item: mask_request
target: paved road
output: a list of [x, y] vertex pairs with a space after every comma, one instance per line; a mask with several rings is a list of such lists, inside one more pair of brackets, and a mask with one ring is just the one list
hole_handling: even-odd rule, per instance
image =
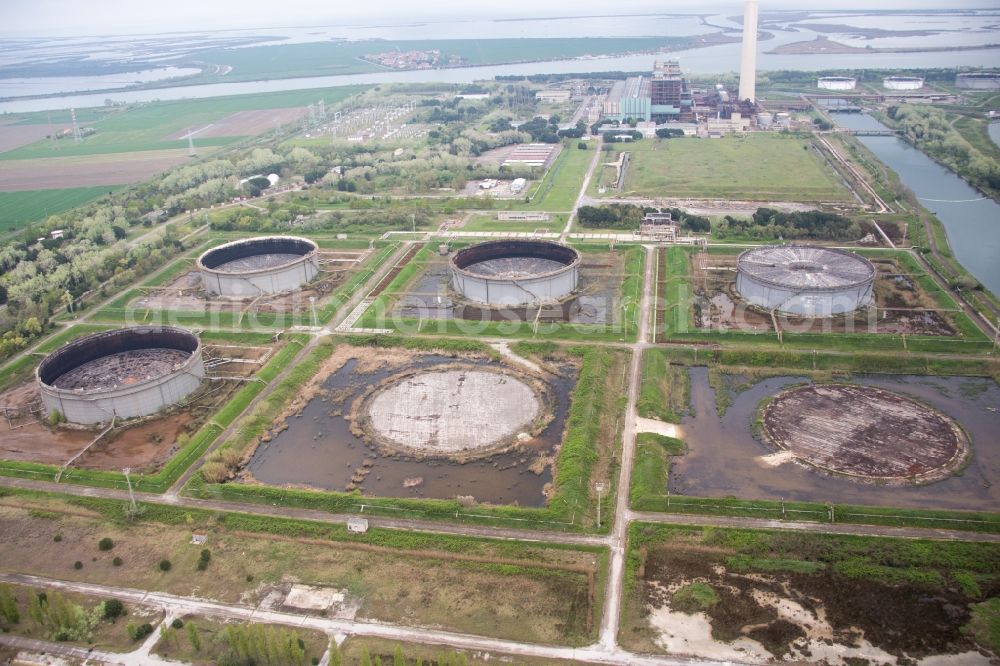
[[587, 199], [586, 192], [594, 172], [601, 158], [601, 152], [602, 140], [599, 135], [590, 141], [595, 147], [595, 153], [592, 159], [585, 176], [579, 193], [572, 210], [568, 216], [566, 224], [560, 236], [560, 241], [565, 242], [570, 233], [579, 208]]
[[[327, 618], [260, 609], [253, 607], [135, 589], [49, 579], [21, 574], [0, 574], [0, 581], [11, 584], [51, 588], [98, 597], [116, 598], [129, 603], [158, 607], [175, 616], [192, 614], [250, 622], [280, 624], [317, 630], [329, 634], [341, 634], [397, 640], [412, 643], [449, 646], [460, 649], [479, 650], [551, 659], [562, 659], [589, 663], [652, 666], [683, 666], [710, 662], [700, 660], [636, 655], [619, 649], [608, 649], [601, 645], [578, 648], [562, 647], [488, 638], [467, 634], [430, 629], [400, 626], [380, 623]], [[126, 655], [109, 655], [111, 663], [133, 664]], [[34, 645], [53, 645], [37, 641]], [[11, 637], [0, 635], [0, 640]]]

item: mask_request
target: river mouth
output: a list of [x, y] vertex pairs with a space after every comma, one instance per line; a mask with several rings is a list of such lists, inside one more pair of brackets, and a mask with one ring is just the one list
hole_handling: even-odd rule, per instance
[[[349, 492], [356, 490], [366, 496], [448, 499], [471, 496], [478, 502], [544, 507], [552, 479], [553, 463], [561, 444], [571, 396], [577, 380], [577, 368], [570, 363], [557, 367], [554, 373], [533, 373], [486, 358], [344, 347], [337, 349], [325, 377], [319, 376], [315, 394], [275, 426], [255, 451], [244, 469], [244, 480], [274, 485]], [[415, 393], [404, 416], [417, 421], [412, 433], [393, 432], [395, 438], [437, 443], [443, 430], [433, 430], [424, 416], [439, 424], [441, 411], [456, 394], [459, 375], [466, 378], [464, 390], [470, 388], [469, 376], [479, 377], [488, 384], [500, 381], [522, 383], [537, 406], [516, 405], [505, 437], [492, 437], [482, 404], [477, 412], [452, 409], [453, 426], [473, 425], [486, 434], [476, 440], [485, 447], [480, 451], [421, 450], [389, 443], [371, 428], [370, 409], [379, 398], [393, 397], [388, 391], [398, 390], [400, 396], [419, 388], [406, 386], [413, 381], [425, 384], [428, 377], [446, 381], [451, 394], [433, 397], [433, 407], [417, 413], [428, 402]], [[381, 421], [386, 433], [406, 423], [405, 419]]]
[[709, 382], [709, 370], [704, 367], [691, 367], [691, 413], [683, 418], [679, 428], [689, 453], [671, 459], [669, 486], [672, 494], [708, 497], [740, 496], [748, 499], [785, 500], [934, 509], [993, 510], [1000, 502], [1000, 486], [995, 475], [1000, 466], [1000, 450], [995, 433], [1000, 430], [1000, 387], [993, 379], [980, 377], [892, 375], [857, 375], [849, 379], [853, 385], [876, 387], [924, 403], [956, 423], [967, 438], [972, 449], [962, 466], [943, 478], [926, 484], [905, 482], [899, 485], [883, 481], [859, 482], [857, 478], [825, 472], [776, 452], [772, 446], [754, 433], [762, 405], [794, 385], [810, 385], [807, 376], [778, 376], [755, 381], [738, 375], [726, 375], [732, 402], [722, 416], [718, 415], [715, 392]]

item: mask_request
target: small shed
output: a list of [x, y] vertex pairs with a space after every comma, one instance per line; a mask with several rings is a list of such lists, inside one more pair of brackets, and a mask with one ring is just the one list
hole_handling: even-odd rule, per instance
[[347, 522], [347, 528], [349, 533], [354, 533], [361, 534], [366, 533], [369, 527], [368, 520], [360, 517], [350, 517]]

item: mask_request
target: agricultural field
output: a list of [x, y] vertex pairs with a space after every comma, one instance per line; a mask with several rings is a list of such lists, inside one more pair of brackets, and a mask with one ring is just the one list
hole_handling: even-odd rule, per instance
[[50, 215], [54, 215], [87, 203], [117, 189], [117, 186], [105, 186], [20, 191], [16, 192], [0, 192], [0, 235], [20, 229], [32, 222], [47, 219]]
[[105, 192], [117, 185], [137, 183], [191, 160], [186, 149], [169, 149], [43, 158], [11, 160], [0, 160], [0, 190], [7, 192], [16, 192], [51, 189], [65, 190], [69, 188], [105, 186]]
[[[188, 151], [187, 132], [194, 131], [195, 148], [213, 148], [231, 143], [241, 138], [274, 129], [275, 121], [283, 124], [296, 121], [305, 113], [305, 107], [323, 100], [329, 108], [363, 89], [359, 86], [347, 86], [338, 88], [243, 95], [193, 100], [185, 100], [100, 108], [77, 114], [78, 126], [92, 128], [96, 131], [77, 142], [70, 138], [63, 138], [54, 143], [44, 138], [0, 153], [0, 160], [18, 160], [136, 152], [178, 150]], [[0, 130], [0, 137], [17, 136], [17, 127], [27, 127], [37, 135], [39, 127], [47, 127], [49, 113], [38, 113], [13, 115]], [[65, 127], [67, 112], [52, 113], [54, 127]]]
[[[705, 140], [692, 138], [643, 140], [627, 144], [617, 144], [604, 162], [614, 162], [616, 152], [626, 151], [631, 154], [621, 193], [610, 192], [605, 195], [748, 200], [764, 202], [773, 201], [808, 202], [845, 202], [851, 200], [849, 191], [844, 187], [835, 171], [825, 164], [806, 139], [761, 133], [744, 136], [728, 136], [721, 139]], [[596, 178], [591, 184], [591, 196], [598, 196]]]

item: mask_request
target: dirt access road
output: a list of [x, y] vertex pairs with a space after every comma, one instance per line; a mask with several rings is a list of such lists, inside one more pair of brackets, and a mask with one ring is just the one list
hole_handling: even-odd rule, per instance
[[[682, 666], [711, 662], [699, 660], [636, 655], [622, 650], [593, 646], [581, 648], [560, 647], [478, 637], [473, 635], [385, 624], [326, 618], [259, 609], [255, 607], [223, 603], [192, 597], [184, 597], [142, 590], [63, 581], [19, 574], [0, 574], [0, 581], [11, 584], [55, 589], [98, 597], [116, 598], [125, 602], [163, 608], [168, 616], [198, 615], [257, 623], [279, 624], [318, 630], [330, 635], [339, 634], [378, 638], [433, 645], [446, 645], [461, 649], [504, 653], [512, 655], [567, 660], [586, 663], [652, 666]], [[110, 663], [134, 664], [151, 662], [130, 660], [128, 655], [107, 655], [113, 657]], [[4, 642], [10, 637], [0, 634], [0, 642]]]

